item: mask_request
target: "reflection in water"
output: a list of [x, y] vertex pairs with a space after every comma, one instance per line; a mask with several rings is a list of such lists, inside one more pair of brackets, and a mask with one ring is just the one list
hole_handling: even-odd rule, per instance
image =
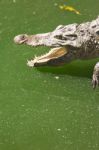
[[48, 72], [55, 74], [67, 74], [73, 76], [88, 77], [89, 79], [92, 75], [94, 65], [97, 61], [96, 59], [94, 60], [93, 60], [89, 61], [91, 60], [85, 61], [86, 60], [82, 61], [78, 60], [71, 63], [67, 64], [63, 66], [57, 67], [39, 67], [37, 68], [39, 71], [47, 73]]

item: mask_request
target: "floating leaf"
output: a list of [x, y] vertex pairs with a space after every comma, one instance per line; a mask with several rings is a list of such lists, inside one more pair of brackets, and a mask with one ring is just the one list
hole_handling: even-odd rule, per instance
[[70, 11], [75, 13], [79, 15], [80, 15], [80, 12], [71, 6], [64, 5], [60, 5], [59, 8], [62, 10]]

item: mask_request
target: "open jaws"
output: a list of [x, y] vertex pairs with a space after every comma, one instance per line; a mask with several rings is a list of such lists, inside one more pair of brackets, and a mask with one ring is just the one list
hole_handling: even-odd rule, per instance
[[57, 47], [59, 48], [54, 48], [49, 51], [49, 52], [44, 55], [36, 57], [32, 60], [28, 61], [27, 64], [29, 67], [35, 67], [47, 65], [49, 61], [57, 59], [57, 61], [63, 56], [67, 53], [67, 49], [64, 47]]

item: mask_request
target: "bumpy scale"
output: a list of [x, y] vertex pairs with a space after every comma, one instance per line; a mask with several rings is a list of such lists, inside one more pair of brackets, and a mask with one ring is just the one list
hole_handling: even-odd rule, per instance
[[[26, 44], [34, 47], [37, 46], [45, 46], [52, 47], [52, 48], [49, 52], [44, 55], [36, 57], [32, 60], [28, 61], [27, 64], [30, 67], [36, 67], [48, 65], [51, 66], [58, 66], [76, 59], [87, 59], [99, 57], [99, 17], [92, 21], [91, 22], [87, 22], [79, 24], [76, 23], [67, 25], [59, 25], [55, 30], [51, 32], [33, 35], [22, 34], [20, 35], [15, 36], [14, 41], [17, 44]], [[99, 86], [99, 62], [95, 65], [92, 78], [92, 83], [94, 89], [97, 86]]]

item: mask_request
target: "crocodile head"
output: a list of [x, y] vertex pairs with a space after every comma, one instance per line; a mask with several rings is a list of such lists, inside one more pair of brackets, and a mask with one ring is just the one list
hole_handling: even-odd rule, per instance
[[75, 57], [78, 58], [87, 58], [87, 55], [91, 54], [92, 51], [92, 55], [91, 55], [93, 58], [93, 50], [99, 49], [99, 16], [97, 19], [90, 22], [87, 22], [79, 24], [73, 23], [75, 24], [65, 25], [67, 26], [62, 25], [58, 26], [54, 31], [46, 33], [40, 34], [30, 35], [24, 34], [18, 35], [14, 38], [14, 42], [17, 44], [25, 44], [33, 46], [46, 46], [54, 48], [57, 48], [55, 49], [50, 49], [52, 50], [48, 53], [42, 56], [38, 57], [35, 58], [28, 63], [29, 66], [34, 66], [39, 64], [40, 65], [45, 64], [49, 64], [49, 62], [55, 62], [55, 64], [58, 64], [58, 62], [65, 62], [70, 59]]

